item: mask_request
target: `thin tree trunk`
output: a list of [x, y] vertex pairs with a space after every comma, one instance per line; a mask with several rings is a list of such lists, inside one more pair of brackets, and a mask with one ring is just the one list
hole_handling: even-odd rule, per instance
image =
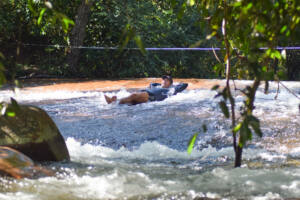
[[[235, 104], [234, 99], [231, 92], [230, 83], [230, 72], [231, 68], [230, 57], [230, 47], [229, 40], [228, 40], [226, 27], [227, 21], [227, 4], [226, 0], [224, 0], [224, 18], [222, 24], [222, 29], [224, 40], [226, 52], [226, 58], [225, 63], [226, 61], [226, 80], [227, 96], [228, 96], [231, 107], [231, 118], [232, 122], [231, 127], [232, 125], [232, 130], [235, 126], [236, 122], [235, 111]], [[241, 166], [242, 158], [242, 147], [241, 147], [237, 144], [237, 140], [236, 133], [235, 133], [232, 131], [233, 137], [233, 146], [235, 153], [235, 167], [239, 167]]]
[[239, 146], [236, 147], [235, 158], [235, 167], [240, 167], [242, 163], [242, 154], [243, 148], [242, 148]]
[[86, 26], [88, 22], [89, 12], [90, 14], [90, 9], [92, 4], [91, 0], [82, 0], [82, 2], [78, 9], [77, 16], [76, 15], [75, 25], [72, 30], [70, 38], [70, 43], [71, 47], [70, 52], [67, 57], [67, 61], [66, 61], [69, 68], [68, 69], [69, 73], [74, 76], [74, 75], [78, 76], [79, 71], [78, 66], [78, 62], [80, 54], [80, 49], [75, 47], [79, 47], [83, 45], [84, 39], [86, 35]]

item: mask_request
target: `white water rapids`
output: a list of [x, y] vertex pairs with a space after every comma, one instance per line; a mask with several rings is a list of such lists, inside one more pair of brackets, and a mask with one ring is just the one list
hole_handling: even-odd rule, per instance
[[[71, 163], [53, 163], [47, 166], [57, 171], [56, 176], [36, 179], [11, 180], [2, 178], [0, 182], [0, 199], [6, 200], [25, 199], [53, 200], [100, 199], [193, 199], [200, 197], [234, 199], [275, 199], [300, 197], [300, 122], [299, 99], [281, 86], [277, 100], [273, 99], [276, 94], [277, 84], [271, 82], [269, 94], [264, 94], [262, 87], [257, 94], [255, 114], [261, 121], [261, 125], [264, 135], [262, 139], [255, 137], [243, 152], [243, 166], [237, 169], [233, 168], [234, 155], [232, 147], [232, 141], [229, 129], [230, 121], [223, 119], [214, 91], [203, 89], [185, 91], [160, 102], [153, 102], [132, 106], [111, 104], [107, 105], [104, 99], [104, 93], [99, 91], [81, 92], [62, 91], [31, 93], [22, 92], [17, 95], [7, 90], [0, 91], [0, 96], [5, 100], [12, 96], [22, 103], [37, 105], [46, 110], [56, 123], [66, 141], [71, 157]], [[208, 128], [208, 133], [200, 133], [192, 154], [188, 155], [186, 151], [189, 138], [196, 132], [201, 130], [202, 124], [206, 124]], [[283, 82], [287, 87], [300, 97], [300, 82]], [[130, 93], [124, 89], [120, 91], [105, 93], [109, 95], [117, 95], [119, 99], [126, 96]], [[242, 104], [244, 97], [237, 93], [237, 108]], [[247, 81], [239, 81], [241, 85], [251, 83]]]

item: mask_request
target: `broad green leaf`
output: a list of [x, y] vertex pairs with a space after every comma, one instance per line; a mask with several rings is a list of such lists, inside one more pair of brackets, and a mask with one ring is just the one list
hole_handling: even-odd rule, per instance
[[256, 134], [260, 137], [262, 137], [263, 134], [260, 128], [260, 123], [258, 119], [252, 115], [251, 115], [249, 116], [248, 117], [249, 123], [250, 125], [253, 129]]
[[226, 118], [229, 118], [229, 113], [228, 108], [225, 102], [224, 101], [220, 101], [222, 102], [219, 102], [219, 105], [223, 113]]
[[252, 2], [246, 5], [248, 6], [246, 8], [247, 10], [252, 8], [253, 4]]
[[195, 133], [190, 139], [188, 145], [188, 149], [187, 150], [188, 154], [191, 154], [192, 151], [197, 137], [199, 133]]
[[275, 50], [273, 51], [272, 52], [270, 56], [272, 59], [276, 58], [280, 60], [281, 59], [281, 55], [279, 51]]
[[242, 123], [239, 133], [240, 135], [239, 141], [239, 145], [242, 149], [246, 144], [247, 140], [251, 140], [252, 139], [252, 135], [251, 131], [248, 126], [249, 126], [247, 122], [246, 121], [245, 119]]

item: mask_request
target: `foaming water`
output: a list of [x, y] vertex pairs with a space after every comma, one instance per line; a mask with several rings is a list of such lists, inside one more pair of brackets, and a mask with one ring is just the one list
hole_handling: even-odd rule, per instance
[[[283, 88], [279, 91], [277, 99], [274, 99], [277, 94], [277, 83], [271, 83], [269, 93], [265, 95], [261, 87], [257, 93], [255, 115], [261, 119], [261, 124], [264, 134], [262, 139], [254, 137], [254, 142], [249, 144], [243, 151], [243, 167], [238, 169], [232, 167], [234, 159], [231, 136], [229, 132], [230, 121], [224, 119], [218, 106], [218, 99], [214, 98], [216, 92], [205, 89], [189, 90], [160, 102], [151, 102], [134, 106], [112, 104], [107, 105], [104, 98], [104, 93], [99, 91], [81, 92], [64, 91], [31, 93], [22, 92], [17, 95], [8, 91], [0, 91], [2, 97], [7, 101], [11, 95], [22, 103], [29, 103], [44, 108], [54, 120], [65, 138], [71, 157], [71, 163], [55, 163], [48, 166], [58, 172], [54, 177], [47, 177], [34, 180], [25, 179], [21, 180], [1, 179], [0, 199], [181, 199], [193, 199], [197, 197], [220, 198], [234, 199], [238, 198], [255, 199], [272, 199], [300, 197], [300, 171], [298, 167], [300, 163], [300, 115], [298, 106], [300, 102], [293, 94]], [[196, 132], [200, 132], [199, 137], [191, 155], [187, 154], [186, 150], [189, 139]], [[123, 89], [119, 91], [105, 93], [110, 96], [116, 95], [119, 99], [130, 95], [129, 91]], [[300, 82], [290, 82], [285, 84], [298, 95], [300, 91]], [[233, 91], [237, 98], [237, 107], [242, 105], [244, 98], [240, 93]], [[202, 124], [206, 124], [208, 128], [207, 133], [201, 133]], [[249, 81], [238, 81], [239, 85], [251, 84]]]

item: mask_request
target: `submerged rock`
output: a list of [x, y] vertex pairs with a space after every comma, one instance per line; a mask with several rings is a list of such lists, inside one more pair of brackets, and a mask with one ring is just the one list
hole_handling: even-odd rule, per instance
[[10, 104], [6, 110], [13, 110], [0, 117], [0, 146], [7, 146], [17, 150], [23, 153], [35, 161], [55, 161], [70, 160], [69, 153], [64, 140], [57, 127], [53, 121], [45, 111], [39, 108], [34, 106], [21, 105], [17, 105]]
[[53, 175], [53, 173], [48, 170], [41, 168], [43, 167], [36, 166], [30, 158], [20, 152], [8, 147], [0, 147], [0, 175], [5, 176], [7, 176], [19, 179], [22, 178], [32, 178], [36, 177]]

